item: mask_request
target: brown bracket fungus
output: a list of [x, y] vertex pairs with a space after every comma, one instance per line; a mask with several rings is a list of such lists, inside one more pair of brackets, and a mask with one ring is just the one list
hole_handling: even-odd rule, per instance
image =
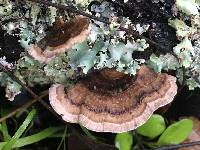
[[145, 123], [152, 114], [156, 110], [160, 107], [170, 103], [173, 99], [177, 92], [176, 78], [172, 76], [168, 75], [164, 73], [156, 73], [145, 66], [142, 66], [135, 77], [128, 75], [123, 74], [111, 69], [105, 69], [101, 71], [90, 74], [84, 79], [78, 83], [72, 86], [67, 89], [62, 85], [56, 84], [51, 87], [49, 91], [49, 95], [50, 103], [56, 112], [62, 116], [63, 120], [73, 123], [79, 123], [91, 130], [99, 132], [111, 132], [115, 133], [127, 131], [132, 130]]
[[59, 18], [57, 18], [57, 20], [54, 24], [52, 31], [48, 34], [36, 44], [27, 49], [28, 53], [35, 59], [39, 61], [47, 63], [58, 54], [63, 53], [74, 46], [75, 44], [83, 42], [88, 36], [90, 33], [91, 28], [89, 19], [85, 17], [81, 16], [76, 16], [76, 17], [72, 19], [66, 23], [64, 23], [64, 21]]

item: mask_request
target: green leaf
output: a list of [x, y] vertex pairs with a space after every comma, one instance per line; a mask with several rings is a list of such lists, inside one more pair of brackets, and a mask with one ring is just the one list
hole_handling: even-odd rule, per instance
[[97, 138], [88, 131], [88, 129], [81, 125], [80, 126], [83, 131], [88, 137], [94, 141], [97, 141]]
[[[3, 137], [3, 141], [8, 141], [12, 138], [11, 137], [9, 134], [6, 121], [7, 120], [3, 121], [0, 125], [0, 132], [2, 132]], [[4, 116], [6, 114], [6, 110], [2, 108], [4, 107], [2, 105], [0, 108], [1, 112], [0, 110], [0, 116]]]
[[58, 144], [57, 150], [60, 150], [63, 143], [63, 150], [66, 150], [66, 142], [65, 141], [67, 133], [67, 127], [66, 125], [64, 132], [62, 136], [62, 138], [59, 145]]
[[156, 137], [162, 133], [165, 129], [166, 127], [164, 119], [162, 116], [155, 114], [156, 115], [152, 115], [148, 121], [144, 124], [136, 129], [136, 132], [141, 135], [148, 137], [152, 139]]
[[132, 135], [128, 132], [123, 132], [125, 133], [118, 133], [116, 136], [115, 141], [115, 145], [118, 149], [119, 147], [119, 150], [131, 150], [132, 145], [133, 141], [133, 139]]
[[[12, 147], [13, 148], [18, 148], [32, 144], [40, 141], [44, 139], [49, 137], [62, 129], [64, 128], [61, 127], [50, 127], [46, 129], [45, 129], [42, 131], [38, 133], [34, 134], [33, 135], [18, 139], [14, 144]], [[0, 149], [1, 149], [9, 142], [1, 142], [0, 145]]]
[[184, 119], [171, 125], [166, 129], [160, 137], [157, 143], [161, 146], [164, 145], [174, 144], [178, 144], [182, 142], [188, 137], [191, 132], [193, 127], [193, 123], [192, 120], [188, 119]]
[[57, 132], [61, 130], [62, 129], [64, 128], [61, 127], [50, 127], [46, 129], [45, 129], [42, 131], [33, 135], [22, 138], [17, 140], [17, 141], [14, 145], [15, 148], [20, 147], [21, 147], [35, 143], [40, 141], [46, 138], [47, 138]]
[[33, 119], [34, 115], [35, 117], [36, 111], [34, 108], [28, 115], [25, 120], [19, 128], [15, 133], [13, 137], [11, 139], [3, 148], [3, 150], [8, 150], [12, 149], [13, 146], [19, 138], [24, 132], [30, 123]]
[[6, 121], [3, 121], [1, 126], [0, 131], [2, 132], [3, 136], [3, 140], [6, 141], [7, 141], [11, 139], [11, 136], [9, 135], [7, 126]]

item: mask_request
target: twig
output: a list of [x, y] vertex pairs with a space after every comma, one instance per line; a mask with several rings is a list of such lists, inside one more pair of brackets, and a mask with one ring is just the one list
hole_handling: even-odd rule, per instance
[[169, 51], [169, 49], [163, 46], [148, 38], [144, 36], [139, 34], [135, 31], [131, 30], [133, 29], [128, 29], [123, 27], [119, 27], [119, 29], [125, 31], [125, 32], [130, 34], [137, 38], [145, 39], [147, 42], [162, 49], [163, 50]]
[[12, 80], [16, 82], [24, 88], [22, 89], [24, 89], [30, 93], [33, 97], [37, 97], [37, 96], [30, 88], [26, 87], [26, 85], [22, 82], [14, 75], [13, 76], [13, 72], [8, 70], [6, 67], [1, 64], [0, 65], [0, 70], [1, 70], [7, 74]]
[[46, 96], [48, 95], [48, 91], [43, 91], [45, 92], [41, 92], [43, 93], [38, 97], [30, 101], [29, 101], [20, 107], [14, 110], [8, 114], [4, 116], [1, 118], [0, 119], [0, 123], [9, 118], [15, 115], [16, 113], [24, 111], [26, 109], [32, 105], [40, 99], [41, 99]]
[[58, 9], [72, 12], [76, 14], [82, 15], [95, 20], [108, 24], [110, 24], [110, 22], [103, 18], [100, 18], [89, 14], [85, 12], [79, 10], [71, 6], [63, 5], [54, 3], [44, 0], [28, 0], [34, 2], [48, 6], [50, 6], [54, 7]]
[[52, 113], [57, 116], [57, 114], [53, 111], [51, 107], [49, 107], [49, 105], [44, 102], [40, 97], [39, 99], [37, 94], [36, 94], [28, 87], [15, 76], [12, 71], [10, 71], [1, 64], [0, 65], [0, 70], [1, 70], [7, 74], [12, 80], [16, 82], [20, 85], [21, 85], [23, 89], [27, 91], [33, 98], [38, 98], [38, 101], [47, 109]]
[[[14, 115], [19, 111], [20, 111], [21, 107], [23, 107], [23, 109], [30, 107], [32, 104], [38, 101], [39, 102], [48, 110], [54, 115], [60, 119], [58, 120], [60, 120], [65, 123], [64, 120], [61, 119], [57, 113], [55, 113], [53, 109], [48, 105], [44, 102], [43, 102], [42, 98], [48, 95], [48, 91], [46, 91], [47, 93], [43, 95], [39, 96], [36, 94], [28, 87], [17, 78], [12, 72], [13, 71], [10, 71], [1, 64], [0, 65], [0, 70], [1, 70], [7, 74], [11, 79], [21, 85], [24, 90], [28, 90], [26, 91], [33, 96], [31, 97], [34, 97], [34, 100], [33, 100], [29, 102], [28, 102], [19, 108], [18, 108], [9, 114], [5, 116], [2, 118], [0, 118], [0, 122], [8, 118], [13, 116]], [[73, 130], [75, 130], [74, 127], [69, 124], [66, 125]]]
[[[61, 10], [70, 11], [76, 14], [82, 15], [88, 17], [88, 18], [96, 20], [102, 22], [106, 24], [110, 24], [112, 23], [103, 18], [97, 17], [93, 15], [91, 15], [85, 12], [79, 10], [73, 7], [59, 4], [54, 3], [46, 1], [47, 0], [28, 0], [34, 2], [48, 6], [51, 6]], [[169, 49], [159, 44], [154, 41], [153, 41], [150, 39], [139, 34], [135, 31], [134, 31], [131, 29], [127, 29], [123, 27], [119, 27], [119, 29], [128, 33], [132, 35], [137, 38], [145, 39], [147, 42], [160, 48], [161, 49], [166, 50], [164, 51], [169, 51]]]
[[[10, 113], [5, 116], [1, 118], [0, 117], [0, 122], [1, 122], [13, 116], [18, 112], [22, 111], [26, 109], [36, 102], [38, 101], [48, 110], [54, 115], [59, 118], [62, 122], [66, 123], [65, 121], [60, 118], [58, 114], [53, 111], [46, 103], [42, 101], [42, 98], [48, 95], [49, 91], [48, 90], [43, 92], [41, 96], [39, 96], [36, 94], [28, 87], [17, 78], [12, 72], [13, 71], [10, 71], [1, 64], [0, 65], [0, 70], [1, 70], [7, 74], [11, 79], [21, 85], [24, 90], [28, 90], [26, 91], [33, 96], [31, 97], [35, 97], [34, 98], [33, 100], [28, 102], [22, 106], [16, 109]], [[67, 122], [67, 126], [72, 130], [78, 133], [74, 127], [68, 123]]]
[[175, 145], [165, 146], [155, 149], [156, 150], [171, 150], [174, 149], [172, 150], [184, 147], [189, 147], [197, 145], [200, 145], [200, 141], [195, 141], [197, 142], [184, 143]]

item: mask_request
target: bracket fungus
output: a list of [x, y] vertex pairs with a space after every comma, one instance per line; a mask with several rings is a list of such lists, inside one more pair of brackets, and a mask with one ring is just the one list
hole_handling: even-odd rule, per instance
[[69, 88], [66, 88], [62, 85], [56, 84], [51, 87], [49, 91], [49, 95], [50, 103], [56, 112], [62, 116], [63, 120], [73, 123], [79, 123], [91, 130], [99, 132], [110, 132], [117, 133], [132, 130], [145, 123], [152, 114], [156, 110], [160, 107], [166, 105], [172, 101], [177, 92], [176, 78], [170, 75], [163, 73], [156, 73], [147, 67], [142, 65], [134, 77], [126, 74], [120, 73], [113, 69], [104, 69], [100, 71], [88, 74], [88, 76]]
[[83, 42], [88, 36], [90, 33], [91, 28], [89, 19], [85, 17], [81, 16], [76, 16], [76, 17], [72, 19], [66, 23], [60, 18], [57, 18], [55, 22], [51, 32], [50, 32], [42, 39], [36, 44], [27, 49], [28, 53], [35, 59], [39, 61], [47, 63], [58, 54], [63, 53], [73, 47], [75, 44]]

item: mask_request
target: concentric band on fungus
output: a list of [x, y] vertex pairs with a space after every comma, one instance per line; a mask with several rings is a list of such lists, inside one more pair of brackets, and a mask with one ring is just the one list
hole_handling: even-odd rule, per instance
[[[74, 123], [79, 123], [91, 130], [99, 132], [111, 132], [115, 133], [128, 131], [132, 130], [145, 123], [152, 114], [156, 110], [160, 107], [165, 105], [171, 102], [176, 94], [177, 91], [176, 78], [172, 76], [162, 73], [156, 73], [144, 66], [138, 71], [135, 78], [127, 88], [121, 91], [114, 91], [117, 90], [113, 88], [113, 93], [111, 93], [112, 89], [108, 92], [100, 92], [103, 90], [93, 89], [89, 88], [86, 82], [80, 82], [66, 90], [61, 84], [56, 84], [51, 87], [49, 91], [49, 95], [50, 103], [56, 112], [62, 116], [63, 120]], [[95, 76], [91, 81], [95, 80]], [[99, 82], [93, 82], [97, 84]]]
[[42, 39], [36, 44], [27, 49], [28, 53], [35, 59], [39, 61], [47, 63], [53, 59], [57, 55], [61, 53], [63, 53], [73, 47], [75, 44], [83, 42], [88, 36], [90, 33], [91, 28], [89, 19], [85, 17], [81, 16], [76, 16], [76, 17], [66, 23], [62, 25], [62, 24], [56, 28], [53, 28], [53, 29], [47, 36]]

